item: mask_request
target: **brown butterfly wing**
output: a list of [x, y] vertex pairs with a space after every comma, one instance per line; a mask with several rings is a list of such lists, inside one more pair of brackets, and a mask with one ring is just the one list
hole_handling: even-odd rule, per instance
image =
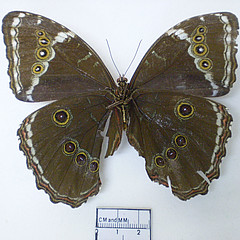
[[11, 80], [11, 87], [16, 97], [21, 100], [26, 101], [39, 101], [54, 100], [75, 95], [84, 92], [103, 90], [107, 87], [114, 89], [116, 86], [110, 74], [102, 61], [96, 53], [83, 40], [70, 30], [59, 24], [45, 17], [26, 12], [10, 12], [3, 20], [3, 25], [2, 29], [4, 34], [4, 40], [7, 47], [7, 57], [9, 61], [9, 73]]
[[[36, 177], [37, 187], [45, 190], [50, 196], [52, 202], [63, 202], [73, 207], [77, 207], [87, 200], [89, 196], [97, 195], [101, 182], [99, 176], [100, 155], [102, 150], [102, 146], [103, 138], [102, 133], [105, 127], [107, 120], [112, 112], [106, 108], [112, 101], [106, 96], [106, 92], [93, 92], [95, 93], [82, 94], [75, 97], [63, 99], [50, 104], [28, 116], [23, 122], [18, 132], [21, 142], [20, 147], [24, 152], [27, 158], [27, 166], [32, 169]], [[111, 138], [108, 144], [109, 149], [115, 149], [115, 144], [118, 134], [111, 126], [115, 124], [114, 118], [114, 113], [112, 113], [109, 124], [111, 129]]]
[[209, 183], [214, 179], [219, 177], [219, 165], [226, 152], [225, 145], [228, 139], [231, 135], [230, 128], [232, 118], [224, 106], [215, 102], [203, 98], [164, 91], [162, 92], [156, 92], [136, 91], [129, 111], [130, 115], [130, 123], [127, 132], [128, 139], [130, 143], [146, 161], [146, 169], [150, 179], [166, 186], [169, 186], [169, 179], [173, 194], [177, 196], [182, 200], [186, 200], [198, 194], [207, 194]]
[[238, 21], [235, 15], [231, 13], [214, 13], [191, 18], [180, 23], [175, 26], [168, 31], [155, 42], [145, 55], [134, 74], [130, 83], [130, 88], [155, 89], [172, 91], [201, 96], [219, 96], [228, 93], [232, 85], [236, 78], [235, 71], [237, 67], [236, 58], [236, 38], [238, 34]]

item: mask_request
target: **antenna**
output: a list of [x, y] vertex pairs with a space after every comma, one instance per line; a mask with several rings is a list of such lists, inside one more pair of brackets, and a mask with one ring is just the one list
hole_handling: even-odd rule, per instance
[[112, 61], [119, 75], [120, 76], [121, 76], [120, 71], [118, 69], [112, 56], [111, 50], [107, 39], [106, 40], [107, 44], [110, 55]]
[[[141, 39], [136, 50], [134, 56], [129, 65], [127, 68], [127, 69], [123, 75], [122, 76], [124, 77], [128, 71], [136, 57], [138, 51], [142, 41]], [[120, 77], [121, 77], [120, 71], [118, 69], [113, 58], [109, 44], [108, 40], [106, 39], [107, 44], [111, 59]]]
[[140, 41], [137, 48], [133, 58], [128, 67], [123, 76], [125, 76], [132, 64], [136, 57], [138, 51], [142, 41], [141, 39]]

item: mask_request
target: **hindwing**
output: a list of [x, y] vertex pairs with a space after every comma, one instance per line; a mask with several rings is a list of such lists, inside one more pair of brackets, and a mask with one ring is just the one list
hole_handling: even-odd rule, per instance
[[151, 92], [139, 91], [134, 94], [134, 104], [131, 105], [130, 112], [130, 123], [127, 132], [128, 139], [130, 143], [146, 161], [146, 169], [150, 179], [166, 186], [169, 186], [169, 179], [173, 194], [177, 196], [182, 200], [186, 200], [198, 194], [207, 194], [209, 183], [214, 179], [219, 177], [219, 165], [226, 152], [225, 145], [228, 139], [231, 135], [230, 127], [232, 120], [231, 116], [223, 105], [210, 100], [199, 97], [163, 91], [157, 92]]
[[[86, 201], [88, 197], [98, 193], [101, 182], [99, 176], [99, 161], [102, 148], [103, 137], [101, 133], [104, 129], [107, 120], [111, 112], [107, 107], [111, 102], [104, 92], [94, 92], [89, 94], [83, 94], [78, 96], [57, 101], [44, 107], [28, 116], [23, 122], [18, 132], [21, 142], [20, 147], [26, 155], [28, 168], [32, 169], [36, 177], [37, 187], [46, 191], [53, 202], [63, 202], [75, 207], [79, 206]], [[117, 141], [121, 142], [116, 131], [112, 129], [111, 138], [109, 142], [109, 149], [117, 148], [113, 143]], [[113, 112], [109, 125], [111, 127], [114, 123], [114, 114]]]

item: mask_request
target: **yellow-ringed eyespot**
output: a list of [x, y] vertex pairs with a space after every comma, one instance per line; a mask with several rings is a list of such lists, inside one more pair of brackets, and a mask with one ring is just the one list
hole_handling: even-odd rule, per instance
[[66, 143], [64, 143], [63, 147], [63, 151], [66, 155], [70, 155], [74, 154], [77, 149], [77, 145], [76, 142], [75, 142], [71, 140], [67, 141]]
[[69, 122], [71, 118], [71, 115], [69, 110], [63, 109], [59, 109], [57, 110], [53, 113], [52, 118], [55, 124], [62, 127], [66, 126]]
[[212, 59], [206, 58], [204, 59], [203, 59], [198, 63], [200, 68], [203, 70], [207, 71], [211, 69], [213, 65], [212, 61], [210, 60]]
[[187, 138], [183, 135], [179, 135], [181, 134], [177, 135], [176, 135], [174, 139], [175, 145], [178, 147], [182, 148], [186, 147], [188, 143]]
[[43, 30], [38, 30], [37, 29], [36, 34], [38, 37], [42, 37], [45, 36], [45, 31]]
[[159, 155], [158, 155], [154, 157], [154, 162], [157, 167], [164, 168], [166, 165], [166, 163], [163, 157]]
[[193, 105], [188, 102], [182, 102], [178, 103], [178, 104], [176, 108], [176, 111], [177, 115], [181, 117], [183, 119], [187, 119], [193, 116], [195, 110]]
[[198, 43], [202, 43], [205, 39], [204, 35], [200, 34], [196, 34], [198, 35], [193, 36], [192, 40], [194, 41], [192, 42]]
[[32, 73], [36, 74], [40, 74], [45, 70], [45, 66], [43, 64], [39, 63], [35, 63], [32, 67]]
[[38, 59], [43, 60], [45, 60], [49, 58], [50, 54], [50, 50], [47, 48], [43, 47], [38, 49], [37, 50], [36, 54]]
[[86, 164], [88, 157], [86, 152], [82, 151], [78, 153], [75, 158], [75, 162], [76, 162], [78, 166], [84, 166]]
[[178, 154], [176, 150], [173, 148], [171, 147], [167, 149], [166, 152], [166, 157], [170, 160], [176, 160], [178, 156]]
[[91, 161], [89, 167], [90, 172], [94, 173], [98, 171], [99, 169], [99, 161], [95, 159]]
[[39, 45], [43, 46], [44, 47], [50, 45], [50, 41], [47, 37], [43, 36], [45, 37], [40, 37], [38, 40]]
[[207, 32], [207, 27], [205, 26], [199, 26], [197, 29], [197, 33], [204, 34]]
[[201, 44], [197, 44], [193, 46], [193, 53], [198, 56], [203, 56], [207, 54], [208, 52], [208, 48], [206, 44], [200, 43]]

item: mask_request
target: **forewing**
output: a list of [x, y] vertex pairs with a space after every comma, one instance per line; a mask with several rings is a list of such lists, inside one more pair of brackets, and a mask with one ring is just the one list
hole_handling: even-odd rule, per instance
[[214, 13], [191, 18], [178, 24], [172, 28], [156, 41], [148, 51], [136, 70], [130, 83], [131, 88], [157, 89], [181, 92], [187, 94], [202, 96], [219, 96], [228, 93], [235, 79], [235, 71], [237, 67], [236, 58], [236, 38], [238, 34], [238, 21], [235, 15], [231, 13]]
[[10, 12], [3, 20], [3, 25], [2, 29], [4, 34], [4, 39], [7, 49], [7, 57], [9, 61], [9, 68], [8, 72], [11, 79], [11, 88], [18, 99], [25, 101], [42, 101], [59, 99], [84, 92], [102, 90], [106, 88], [115, 88], [116, 86], [110, 74], [102, 61], [99, 57], [83, 40], [70, 30], [59, 24], [49, 19], [39, 15], [25, 12]]

